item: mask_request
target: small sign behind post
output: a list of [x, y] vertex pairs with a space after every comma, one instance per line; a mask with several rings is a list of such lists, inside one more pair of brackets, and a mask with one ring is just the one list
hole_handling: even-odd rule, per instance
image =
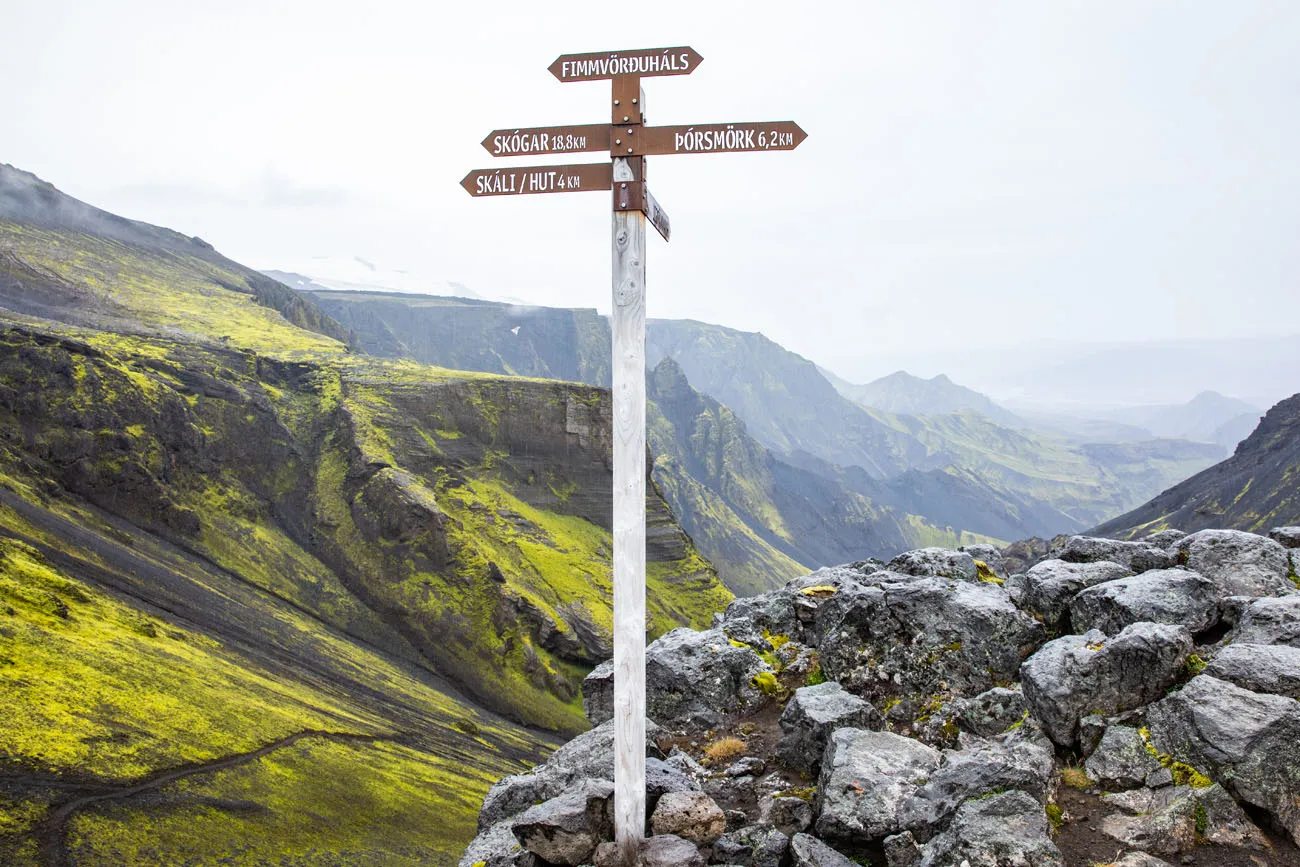
[[613, 433], [613, 606], [615, 838], [621, 867], [639, 864], [639, 847], [645, 833], [645, 640], [646, 636], [645, 525], [646, 467], [645, 334], [645, 224], [650, 222], [666, 242], [670, 236], [670, 219], [646, 186], [646, 155], [793, 150], [807, 137], [793, 121], [645, 127], [642, 77], [692, 74], [703, 58], [689, 47], [562, 55], [548, 69], [561, 82], [611, 80], [610, 124], [493, 130], [481, 143], [495, 157], [609, 151], [610, 163], [474, 170], [460, 183], [475, 198], [612, 189], [612, 309], [611, 313]]

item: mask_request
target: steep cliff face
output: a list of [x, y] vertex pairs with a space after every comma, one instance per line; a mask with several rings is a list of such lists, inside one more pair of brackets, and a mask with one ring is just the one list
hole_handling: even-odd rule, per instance
[[1229, 528], [1263, 533], [1275, 526], [1300, 524], [1300, 393], [1281, 402], [1268, 411], [1251, 434], [1239, 444], [1231, 457], [1164, 491], [1143, 506], [1096, 527], [1096, 534], [1127, 538], [1141, 536], [1171, 527], [1190, 532], [1210, 528]]

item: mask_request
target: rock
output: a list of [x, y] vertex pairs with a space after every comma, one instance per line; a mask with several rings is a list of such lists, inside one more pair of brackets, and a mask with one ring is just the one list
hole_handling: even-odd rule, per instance
[[1041, 804], [1046, 802], [1053, 789], [1055, 770], [1052, 752], [1029, 744], [1019, 744], [1009, 748], [985, 742], [961, 751], [945, 751], [942, 765], [899, 807], [899, 824], [921, 841], [927, 841], [943, 828], [962, 803], [1002, 791], [1017, 790], [1026, 792]]
[[1059, 850], [1050, 838], [1049, 827], [1043, 806], [1023, 791], [1010, 791], [967, 802], [959, 808], [949, 828], [925, 845], [919, 867], [1054, 867], [1065, 867]]
[[836, 681], [828, 681], [821, 684], [796, 689], [780, 716], [780, 725], [784, 735], [777, 746], [777, 755], [783, 764], [802, 773], [815, 773], [820, 767], [827, 740], [834, 729], [845, 727], [869, 729], [880, 729], [884, 720], [871, 704], [846, 691]]
[[1037, 563], [1048, 558], [1051, 545], [1048, 541], [1037, 537], [1015, 542], [1002, 549], [1001, 553], [1004, 569], [1012, 574], [1025, 572]]
[[807, 834], [799, 833], [793, 835], [790, 843], [791, 867], [855, 867], [854, 862], [815, 837]]
[[537, 859], [532, 853], [524, 849], [512, 832], [509, 821], [502, 821], [482, 830], [468, 846], [459, 861], [458, 867], [536, 867]]
[[1133, 574], [1127, 567], [1107, 561], [1091, 563], [1070, 563], [1057, 559], [1041, 561], [1026, 573], [1023, 593], [1020, 603], [1024, 609], [1043, 618], [1046, 623], [1055, 626], [1062, 623], [1067, 613], [1070, 600], [1082, 590], [1106, 582], [1129, 576]]
[[521, 846], [552, 865], [581, 865], [590, 861], [598, 843], [613, 836], [613, 821], [612, 808], [613, 784], [607, 781], [586, 780], [574, 786], [566, 793], [531, 807], [511, 822], [511, 830]]
[[1300, 807], [1296, 781], [1300, 779], [1300, 704], [1294, 699], [1252, 692], [1202, 673], [1181, 689], [1146, 710], [1152, 745], [1225, 785], [1236, 798], [1268, 812], [1279, 827], [1300, 843]]
[[674, 747], [669, 757], [665, 760], [666, 764], [682, 773], [693, 781], [697, 782], [709, 776], [709, 772], [688, 754], [682, 751], [678, 747]]
[[1202, 530], [1180, 540], [1174, 549], [1180, 562], [1213, 581], [1218, 587], [1221, 596], [1280, 596], [1296, 592], [1297, 587], [1288, 578], [1289, 566], [1286, 550], [1276, 541], [1250, 533], [1233, 530]]
[[1137, 573], [1155, 569], [1164, 569], [1174, 565], [1174, 559], [1164, 548], [1147, 541], [1122, 541], [1097, 537], [1071, 536], [1059, 550], [1054, 549], [1052, 553], [1065, 562], [1086, 563], [1107, 561], [1118, 564]]
[[1101, 832], [1123, 844], [1158, 854], [1172, 855], [1190, 851], [1200, 843], [1248, 848], [1260, 851], [1269, 848], [1268, 840], [1220, 785], [1215, 785], [1199, 789], [1184, 785], [1155, 792], [1132, 792], [1139, 798], [1123, 800], [1108, 796], [1106, 802], [1128, 810], [1133, 815], [1113, 815], [1104, 817], [1100, 824]]
[[1254, 692], [1285, 696], [1294, 699], [1300, 699], [1300, 647], [1281, 645], [1230, 644], [1219, 651], [1205, 669], [1204, 673]]
[[742, 867], [781, 867], [789, 847], [789, 837], [770, 825], [749, 825], [736, 831], [727, 833], [715, 843], [713, 860], [718, 863], [738, 865]]
[[957, 714], [959, 721], [968, 731], [983, 737], [991, 737], [1004, 733], [1012, 726], [1022, 722], [1028, 710], [1021, 690], [1002, 687], [995, 687], [972, 698], [961, 700]]
[[1168, 863], [1144, 852], [1138, 851], [1134, 851], [1126, 854], [1113, 864], [1111, 867], [1169, 867]]
[[1026, 661], [1021, 670], [1022, 687], [1032, 715], [1041, 723], [1046, 734], [1058, 745], [1069, 747], [1076, 743], [1080, 718], [1091, 713], [1114, 714], [1122, 710], [1138, 708], [1160, 698], [1176, 682], [1193, 647], [1191, 636], [1183, 626], [1140, 623], [1129, 626], [1110, 639], [1097, 629], [1082, 635], [1065, 636], [1050, 642]]
[[747, 756], [740, 759], [728, 767], [725, 772], [728, 777], [736, 778], [746, 776], [754, 776], [762, 773], [767, 765], [762, 758], [755, 756]]
[[702, 792], [672, 792], [661, 796], [650, 820], [650, 827], [654, 835], [672, 835], [701, 844], [709, 844], [719, 838], [726, 830], [726, 816], [712, 798]]
[[1107, 582], [1082, 590], [1069, 603], [1070, 618], [1073, 629], [1079, 633], [1095, 628], [1112, 636], [1132, 623], [1145, 622], [1184, 625], [1194, 635], [1205, 631], [1219, 622], [1218, 585], [1197, 573], [1181, 569], [1160, 569]]
[[1168, 551], [1174, 547], [1178, 541], [1186, 537], [1187, 533], [1183, 531], [1175, 529], [1167, 529], [1142, 537], [1139, 541]]
[[1128, 726], [1112, 725], [1107, 728], [1099, 744], [1084, 764], [1089, 777], [1104, 787], [1126, 789], [1142, 786], [1150, 775], [1162, 769], [1161, 764], [1137, 729]]
[[[646, 651], [646, 683], [648, 716], [664, 725], [686, 725], [703, 728], [716, 727], [725, 716], [759, 700], [762, 694], [750, 683], [756, 674], [769, 669], [749, 646], [736, 647], [720, 628], [699, 632], [686, 628], [678, 628], [667, 633], [649, 645]], [[583, 684], [584, 710], [594, 725], [613, 718], [613, 666], [607, 661], [588, 675]]]
[[[613, 780], [613, 725], [612, 720], [574, 738], [555, 751], [545, 762], [527, 773], [505, 777], [492, 786], [485, 798], [479, 816], [479, 828], [483, 829], [509, 818], [540, 802], [550, 799], [566, 791], [574, 782], [584, 779]], [[657, 759], [660, 753], [653, 739], [661, 729], [648, 719], [646, 725], [647, 736], [646, 755]]]
[[[658, 835], [642, 839], [639, 846], [639, 864], [643, 867], [705, 867], [706, 861], [694, 844], [678, 837], [667, 835]], [[611, 842], [604, 842], [598, 847], [593, 860], [594, 867], [621, 867], [618, 861], [616, 845]]]
[[861, 842], [878, 839], [902, 830], [899, 814], [902, 806], [940, 765], [940, 752], [915, 740], [891, 733], [842, 728], [831, 734], [823, 761], [817, 796], [817, 835], [824, 838]]
[[678, 766], [650, 756], [646, 761], [646, 780], [647, 808], [652, 811], [661, 797], [665, 794], [698, 791], [700, 787], [696, 779]]
[[1086, 758], [1092, 755], [1110, 725], [1110, 718], [1102, 714], [1091, 713], [1086, 715], [1079, 720], [1079, 751]]
[[1145, 781], [1146, 788], [1157, 789], [1174, 785], [1174, 780], [1172, 772], [1169, 768], [1161, 767], [1148, 775]]
[[1300, 647], [1300, 596], [1293, 595], [1279, 598], [1261, 598], [1248, 603], [1242, 608], [1230, 637], [1233, 643], [1272, 645], [1284, 645]]
[[995, 584], [914, 577], [895, 580], [895, 573], [885, 572], [863, 579], [876, 584], [846, 584], [822, 602], [814, 623], [821, 666], [828, 677], [878, 706], [892, 698], [922, 702], [936, 694], [974, 695], [993, 687], [997, 681], [1014, 681], [1021, 660], [1045, 639], [1044, 626], [1014, 607], [1004, 590]]
[[887, 563], [887, 569], [901, 574], [920, 577], [933, 576], [968, 581], [976, 581], [979, 577], [974, 558], [968, 553], [935, 547], [930, 547], [903, 553]]
[[921, 862], [922, 852], [912, 834], [906, 830], [898, 834], [885, 838], [882, 845], [886, 861], [886, 867], [915, 867]]
[[1284, 526], [1271, 529], [1268, 535], [1270, 539], [1277, 542], [1285, 548], [1290, 549], [1300, 549], [1300, 526]]
[[985, 563], [990, 570], [997, 574], [1005, 574], [1002, 553], [998, 547], [990, 544], [977, 544], [973, 545], [960, 546], [958, 550], [968, 554], [976, 561]]
[[812, 825], [813, 817], [811, 805], [803, 798], [788, 796], [763, 796], [759, 806], [759, 819], [761, 823], [772, 825], [785, 834], [792, 835], [806, 830]]

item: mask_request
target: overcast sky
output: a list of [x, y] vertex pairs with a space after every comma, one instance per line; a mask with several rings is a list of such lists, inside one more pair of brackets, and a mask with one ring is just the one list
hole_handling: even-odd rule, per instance
[[647, 0], [637, 3], [138, 2], [88, 3], [0, 0], [0, 158], [103, 208], [203, 237], [232, 258], [262, 268], [351, 255], [475, 290], [549, 305], [609, 307], [608, 197], [596, 193], [474, 200], [457, 184], [468, 170], [495, 162], [478, 144], [492, 128], [604, 121], [607, 82], [560, 84], [546, 70], [559, 53], [690, 44], [706, 58], [691, 76], [645, 79], [648, 115], [655, 124], [794, 119], [810, 136], [797, 151], [771, 154], [668, 156], [651, 159], [650, 186], [673, 219], [673, 243], [650, 242], [649, 315], [702, 319], [760, 332], [852, 379], [865, 380], [899, 368], [981, 384], [988, 359], [1043, 358], [1074, 343], [1286, 336], [1300, 330], [1300, 2], [944, 2], [760, 3]]

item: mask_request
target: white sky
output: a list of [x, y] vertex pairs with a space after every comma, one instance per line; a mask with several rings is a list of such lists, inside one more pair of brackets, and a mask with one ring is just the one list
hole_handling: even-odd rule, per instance
[[811, 136], [797, 151], [776, 154], [671, 156], [651, 159], [650, 185], [673, 219], [673, 242], [650, 242], [649, 315], [694, 318], [759, 331], [855, 380], [905, 367], [922, 376], [943, 372], [978, 386], [978, 360], [1084, 341], [1283, 336], [1300, 331], [1300, 4], [1284, 2], [1102, 2], [670, 2], [610, 3], [114, 2], [0, 1], [0, 158], [103, 208], [201, 236], [231, 257], [258, 268], [349, 255], [464, 284], [484, 296], [514, 296], [547, 305], [609, 307], [608, 197], [582, 194], [472, 200], [457, 183], [473, 167], [598, 159], [596, 154], [496, 161], [477, 144], [491, 128], [604, 121], [607, 83], [560, 84], [545, 69], [560, 53], [691, 44], [706, 60], [691, 76], [645, 79], [648, 112], [654, 124], [793, 119]]

